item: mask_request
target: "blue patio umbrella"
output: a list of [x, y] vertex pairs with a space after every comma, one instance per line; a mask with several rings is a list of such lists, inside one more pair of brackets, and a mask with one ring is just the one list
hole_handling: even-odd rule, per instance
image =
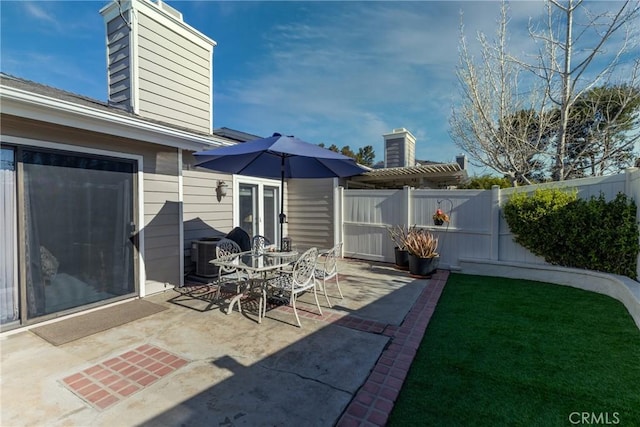
[[[314, 178], [347, 177], [361, 174], [368, 170], [356, 164], [354, 159], [310, 143], [301, 140], [293, 136], [284, 136], [275, 132], [271, 137], [263, 138], [225, 147], [194, 153], [197, 166], [221, 172], [274, 179], [280, 178], [284, 188], [284, 178]], [[281, 203], [279, 219], [280, 223], [280, 235], [282, 240], [283, 224], [287, 221], [284, 212], [284, 197], [280, 196]]]

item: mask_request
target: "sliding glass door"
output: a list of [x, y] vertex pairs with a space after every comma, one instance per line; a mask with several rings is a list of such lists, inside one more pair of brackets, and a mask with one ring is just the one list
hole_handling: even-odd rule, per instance
[[4, 329], [45, 320], [62, 312], [76, 311], [85, 307], [136, 295], [137, 248], [134, 234], [137, 230], [135, 205], [137, 162], [133, 160], [20, 146], [10, 147], [4, 144], [1, 149], [0, 226], [0, 326]]
[[0, 151], [0, 325], [6, 325], [19, 321], [19, 301], [17, 267], [17, 233], [16, 210], [16, 185], [15, 150], [2, 147]]
[[135, 227], [133, 198], [135, 165], [133, 161], [27, 149], [22, 149], [20, 159], [23, 165], [24, 193], [23, 205], [24, 231], [25, 279], [27, 315], [30, 319], [105, 300], [135, 292], [134, 267], [135, 252], [131, 233]]

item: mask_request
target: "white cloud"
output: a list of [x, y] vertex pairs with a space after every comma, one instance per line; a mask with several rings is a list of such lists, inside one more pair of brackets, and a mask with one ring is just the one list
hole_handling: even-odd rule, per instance
[[[383, 158], [382, 135], [397, 127], [408, 127], [419, 139], [438, 133], [437, 146], [450, 145], [445, 126], [455, 82], [454, 70], [457, 60], [458, 24], [458, 5], [428, 3], [399, 3], [349, 4], [330, 9], [331, 13], [300, 22], [280, 24], [264, 32], [269, 50], [252, 65], [255, 78], [251, 80], [225, 81], [219, 100], [252, 106], [247, 115], [254, 126], [262, 123], [271, 133], [272, 126], [285, 118], [291, 126], [299, 126], [313, 137], [316, 132], [321, 139], [333, 138], [347, 141], [342, 145], [359, 146], [373, 144], [379, 159]], [[430, 123], [437, 123], [437, 132], [426, 130]]]
[[24, 2], [24, 8], [27, 14], [34, 18], [38, 20], [47, 22], [54, 25], [58, 25], [58, 22], [53, 15], [42, 7], [42, 3], [37, 4], [32, 2]]
[[26, 1], [17, 3], [21, 6], [27, 20], [35, 22], [29, 24], [32, 30], [41, 33], [55, 33], [55, 37], [78, 38], [87, 37], [95, 28], [96, 23], [102, 22], [102, 18], [98, 13], [100, 3], [92, 1], [43, 1], [37, 2]]
[[[497, 2], [345, 2], [304, 5], [305, 10], [294, 14], [299, 20], [265, 26], [260, 37], [265, 46], [259, 56], [247, 59], [253, 75], [250, 80], [228, 78], [218, 86], [221, 91], [217, 101], [238, 106], [234, 118], [241, 128], [249, 124], [252, 132], [265, 135], [275, 131], [294, 133], [310, 141], [350, 145], [352, 149], [366, 145], [373, 145], [379, 161], [384, 157], [382, 135], [398, 127], [407, 127], [418, 139], [417, 158], [451, 162], [459, 152], [448, 136], [448, 119], [451, 105], [458, 95], [455, 68], [458, 62], [458, 45], [460, 33], [460, 13], [462, 9], [466, 37], [472, 43], [478, 31], [483, 31], [490, 39], [495, 34], [501, 3]], [[530, 19], [533, 23], [545, 15], [544, 3], [536, 1], [510, 2], [509, 43], [514, 52], [532, 53], [536, 48], [528, 33]], [[292, 3], [291, 7], [300, 7], [300, 3]]]

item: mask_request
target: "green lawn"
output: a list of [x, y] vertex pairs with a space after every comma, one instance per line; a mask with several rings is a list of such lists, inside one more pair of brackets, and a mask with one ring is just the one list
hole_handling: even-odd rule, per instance
[[505, 426], [547, 426], [576, 425], [583, 413], [601, 425], [640, 426], [640, 332], [622, 304], [609, 297], [569, 287], [531, 281], [451, 274], [390, 418], [388, 426]]

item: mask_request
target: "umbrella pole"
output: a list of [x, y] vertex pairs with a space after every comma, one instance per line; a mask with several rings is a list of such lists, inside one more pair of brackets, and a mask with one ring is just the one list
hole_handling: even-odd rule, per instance
[[280, 245], [279, 249], [282, 251], [284, 238], [283, 233], [283, 225], [286, 221], [286, 216], [284, 213], [284, 188], [285, 166], [285, 158], [283, 155], [281, 158], [281, 177], [280, 212], [279, 218], [280, 224]]

